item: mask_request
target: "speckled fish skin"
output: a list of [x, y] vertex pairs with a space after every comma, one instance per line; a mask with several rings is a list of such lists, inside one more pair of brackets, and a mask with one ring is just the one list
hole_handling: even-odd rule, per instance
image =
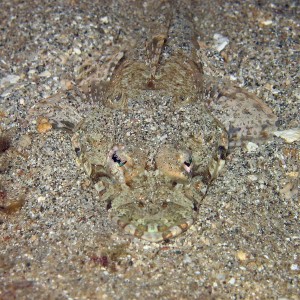
[[270, 138], [277, 127], [276, 123], [278, 119], [274, 114], [270, 108], [255, 95], [242, 88], [234, 86], [225, 81], [216, 83], [216, 80], [210, 78], [206, 82], [206, 91], [211, 94], [207, 102], [207, 106], [213, 116], [221, 122], [226, 129], [230, 140], [229, 147], [232, 148], [243, 145], [249, 141], [253, 141], [258, 144], [264, 142]]
[[[207, 107], [212, 103], [203, 100], [203, 75], [202, 66], [196, 52], [190, 1], [147, 1], [144, 7], [146, 12], [150, 17], [146, 48], [143, 41], [137, 41], [137, 47], [124, 56], [114, 71], [110, 83], [102, 97], [102, 92], [92, 96], [98, 98], [99, 106], [83, 123], [72, 139], [78, 163], [90, 177], [99, 193], [102, 202], [109, 208], [113, 220], [127, 233], [148, 241], [157, 242], [175, 237], [188, 229], [194, 222], [198, 208], [210, 184], [218, 175], [224, 165], [228, 146], [228, 134], [225, 128], [229, 129], [228, 122], [223, 124], [211, 115]], [[239, 91], [242, 95], [249, 96], [247, 92]], [[97, 87], [92, 91], [98, 91], [102, 89]], [[241, 139], [242, 134], [235, 138]]]

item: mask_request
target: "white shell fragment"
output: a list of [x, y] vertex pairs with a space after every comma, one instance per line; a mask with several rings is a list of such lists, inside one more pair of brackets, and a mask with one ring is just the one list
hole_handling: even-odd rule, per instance
[[214, 41], [214, 48], [219, 52], [221, 52], [229, 43], [229, 39], [226, 37], [220, 34], [216, 33], [213, 37]]
[[109, 21], [107, 16], [103, 16], [105, 17], [101, 17], [100, 20], [102, 24], [108, 24]]
[[79, 48], [75, 47], [74, 49], [74, 53], [78, 55], [82, 54], [81, 53], [81, 50]]
[[41, 77], [51, 77], [51, 73], [47, 70], [45, 71], [44, 71], [38, 75]]
[[265, 26], [269, 26], [273, 24], [273, 21], [271, 20], [263, 20], [259, 23]]
[[258, 145], [252, 142], [248, 142], [246, 145], [246, 149], [248, 153], [252, 153], [256, 151], [258, 147]]
[[286, 141], [288, 143], [292, 143], [300, 140], [300, 127], [296, 128], [294, 128], [281, 131], [275, 131], [273, 134], [278, 137], [280, 137]]
[[14, 75], [9, 75], [1, 79], [0, 80], [0, 88], [1, 88], [14, 84], [18, 82], [20, 78], [20, 76]]

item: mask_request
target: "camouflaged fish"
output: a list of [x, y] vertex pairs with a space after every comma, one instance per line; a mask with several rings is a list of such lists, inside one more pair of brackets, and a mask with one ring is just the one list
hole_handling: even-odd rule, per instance
[[[242, 89], [226, 83], [211, 84], [204, 87], [204, 78], [201, 62], [197, 55], [197, 46], [192, 19], [190, 1], [147, 1], [145, 7], [150, 19], [147, 34], [147, 40], [138, 41], [136, 49], [126, 52], [114, 70], [109, 84], [104, 93], [94, 92], [101, 90], [95, 79], [94, 65], [90, 65], [89, 77], [85, 78], [85, 82], [90, 81], [90, 91], [93, 97], [98, 98], [99, 106], [83, 123], [74, 135], [72, 140], [78, 163], [90, 177], [98, 192], [102, 203], [109, 209], [112, 219], [127, 233], [148, 241], [157, 242], [175, 237], [185, 231], [193, 224], [200, 204], [213, 180], [217, 177], [225, 162], [229, 145], [239, 145], [244, 141], [265, 139], [273, 128], [277, 119], [270, 109], [255, 96]], [[205, 90], [215, 91], [208, 100], [204, 96]]]

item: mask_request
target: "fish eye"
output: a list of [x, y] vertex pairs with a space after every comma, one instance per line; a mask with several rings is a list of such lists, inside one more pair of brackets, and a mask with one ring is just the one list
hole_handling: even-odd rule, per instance
[[116, 152], [118, 151], [114, 151], [111, 158], [112, 158], [113, 161], [119, 165], [119, 167], [121, 167], [125, 165], [127, 161], [122, 161], [119, 157]]
[[192, 167], [192, 157], [190, 157], [189, 160], [185, 161], [184, 161], [183, 165], [184, 163], [184, 169], [185, 169], [187, 173], [191, 173]]
[[218, 154], [220, 159], [225, 160], [226, 158], [227, 152], [225, 147], [221, 145], [218, 147]]
[[75, 147], [75, 149], [74, 149], [77, 157], [79, 157], [81, 153], [81, 149], [79, 147]]
[[111, 102], [115, 104], [118, 104], [120, 101], [122, 97], [122, 94], [120, 93], [118, 94], [113, 98]]
[[190, 166], [192, 163], [192, 159], [191, 157], [188, 161], [184, 161], [184, 165], [188, 167], [190, 167]]

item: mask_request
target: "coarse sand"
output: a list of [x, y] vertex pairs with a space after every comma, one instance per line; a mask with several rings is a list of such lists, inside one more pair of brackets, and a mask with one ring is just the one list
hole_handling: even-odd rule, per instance
[[[95, 104], [78, 91], [76, 83], [79, 67], [89, 59], [101, 62], [109, 55], [121, 50], [123, 45], [129, 45], [142, 25], [140, 1], [96, 1], [41, 1], [1, 0], [0, 5], [0, 240], [0, 299], [283, 299], [300, 299], [299, 158], [299, 142], [288, 143], [276, 136], [264, 144], [234, 149], [229, 155], [225, 169], [215, 182], [202, 204], [195, 224], [187, 232], [168, 242], [150, 243], [124, 234], [110, 219], [106, 207], [84, 173], [76, 165], [69, 134], [62, 130], [55, 130], [49, 121], [56, 109], [67, 115], [71, 124], [90, 113]], [[238, 1], [205, 0], [195, 1], [194, 20], [203, 56], [204, 70], [208, 75], [235, 80], [237, 84], [256, 94], [270, 106], [279, 119], [279, 130], [299, 127], [300, 95], [299, 79], [300, 27], [300, 7], [298, 1]], [[222, 50], [215, 43], [220, 34], [226, 41]]]

